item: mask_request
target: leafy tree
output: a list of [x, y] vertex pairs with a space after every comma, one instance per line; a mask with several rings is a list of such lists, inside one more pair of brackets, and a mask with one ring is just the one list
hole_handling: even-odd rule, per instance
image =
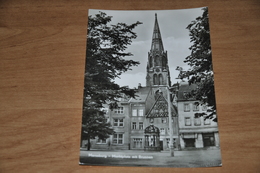
[[128, 25], [124, 23], [119, 23], [115, 25], [110, 24], [112, 17], [100, 12], [94, 16], [89, 16], [88, 21], [88, 27], [87, 44], [85, 72], [84, 92], [83, 105], [82, 128], [82, 139], [88, 140], [88, 151], [90, 148], [90, 139], [97, 137], [104, 140], [110, 136], [113, 132], [113, 130], [107, 122], [102, 110], [103, 104], [110, 104], [110, 108], [112, 109], [117, 107], [116, 100], [124, 95], [134, 97], [135, 91], [134, 89], [130, 89], [126, 86], [122, 87], [115, 83], [114, 79], [120, 76], [124, 72], [131, 69], [131, 67], [139, 64], [140, 63], [132, 60], [126, 60], [125, 57], [133, 55], [130, 53], [125, 51], [127, 47], [137, 36], [133, 29], [141, 23], [137, 21], [136, 23]]
[[[205, 118], [210, 118], [217, 122], [216, 113], [216, 107], [214, 87], [214, 82], [212, 62], [212, 56], [210, 40], [210, 30], [209, 25], [208, 8], [203, 8], [203, 15], [198, 17], [188, 25], [186, 29], [188, 29], [190, 33], [190, 38], [193, 45], [189, 49], [191, 50], [191, 54], [187, 57], [184, 62], [190, 66], [190, 70], [184, 71], [180, 66], [176, 69], [180, 71], [179, 78], [183, 79], [187, 78], [190, 84], [197, 84], [198, 87], [194, 93], [194, 97], [199, 100], [203, 103], [207, 103], [209, 109], [207, 111], [211, 113]], [[194, 116], [201, 116], [205, 114], [198, 114], [198, 113]]]

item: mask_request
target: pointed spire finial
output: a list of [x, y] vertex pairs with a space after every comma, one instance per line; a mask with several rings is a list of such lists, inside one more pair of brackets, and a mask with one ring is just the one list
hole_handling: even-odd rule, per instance
[[152, 42], [151, 51], [156, 50], [160, 52], [164, 51], [163, 46], [162, 40], [161, 36], [158, 22], [157, 17], [157, 13], [155, 13], [155, 18], [154, 29], [153, 33]]

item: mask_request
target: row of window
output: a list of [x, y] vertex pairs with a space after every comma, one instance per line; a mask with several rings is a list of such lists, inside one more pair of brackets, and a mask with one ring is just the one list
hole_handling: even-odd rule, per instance
[[[166, 133], [166, 132], [165, 128], [160, 128], [160, 133], [161, 135], [165, 135]], [[167, 128], [167, 134], [170, 134], [170, 130], [171, 129]]]
[[124, 122], [123, 118], [118, 119], [120, 118], [116, 119], [115, 117], [113, 124], [114, 127], [123, 127], [124, 126]]
[[[116, 132], [113, 136], [113, 144], [123, 144], [123, 134], [117, 133]], [[142, 148], [143, 146], [143, 138], [134, 138], [132, 139], [133, 143], [133, 148]], [[105, 140], [98, 139], [97, 144], [105, 144], [108, 142]], [[169, 141], [169, 138], [166, 139], [167, 144], [167, 148], [168, 147], [170, 139]], [[153, 139], [149, 139], [152, 140], [153, 142]], [[163, 129], [162, 127], [161, 129]], [[174, 140], [175, 142], [175, 139]]]
[[[144, 116], [144, 112], [143, 109], [133, 109], [132, 112], [132, 116]], [[190, 112], [191, 110], [191, 108], [190, 103], [184, 103], [184, 111], [186, 112]], [[122, 114], [124, 113], [124, 109], [123, 107], [119, 107], [116, 109], [114, 109], [114, 112], [117, 114]], [[200, 109], [199, 103], [197, 102], [196, 101], [193, 105], [193, 111], [199, 111]], [[207, 110], [207, 106], [205, 105], [202, 106], [202, 111], [206, 111]]]
[[133, 138], [133, 148], [142, 148], [143, 146], [143, 139], [141, 138]]
[[143, 116], [144, 115], [143, 110], [144, 109], [140, 109], [136, 110], [138, 109], [133, 109], [132, 112], [132, 116]]
[[[161, 123], [166, 124], [167, 122], [167, 118], [163, 117], [162, 119], [161, 117]], [[154, 118], [150, 118], [150, 123], [153, 123], [154, 122]], [[173, 123], [173, 120], [172, 121]]]
[[141, 130], [143, 130], [143, 122], [139, 122], [139, 125], [137, 129], [137, 122], [132, 122], [132, 129], [134, 130], [138, 130], [136, 129]]
[[[192, 122], [191, 117], [185, 117], [185, 126], [191, 126], [192, 124]], [[194, 118], [194, 125], [196, 126], [200, 126], [201, 124], [201, 118]], [[204, 125], [210, 125], [211, 123], [210, 119], [205, 119], [204, 121]]]
[[[184, 103], [184, 111], [186, 112], [190, 112], [191, 108], [190, 107], [190, 103]], [[199, 111], [199, 107], [200, 109], [199, 104], [198, 102], [197, 102], [196, 101], [193, 105], [193, 111]], [[207, 106], [205, 105], [202, 106], [202, 111], [206, 111], [207, 110]]]
[[113, 144], [123, 144], [123, 134], [120, 134], [117, 133], [113, 134]]
[[[117, 133], [113, 135], [113, 144], [123, 144], [123, 134], [117, 134]], [[143, 139], [141, 138], [133, 138], [133, 144], [134, 146], [132, 147], [137, 148], [142, 148]], [[97, 142], [97, 144], [105, 144], [108, 142], [105, 140], [98, 139]]]
[[[122, 118], [115, 118], [113, 124], [114, 127], [124, 127], [124, 119]], [[132, 129], [135, 130], [143, 130], [143, 122], [139, 122], [137, 125], [137, 122], [132, 122]], [[191, 117], [185, 117], [185, 126], [191, 126], [192, 124], [192, 122]], [[196, 126], [200, 126], [201, 124], [201, 118], [194, 118], [194, 125]], [[204, 125], [210, 125], [211, 123], [210, 119], [205, 119], [204, 121]], [[167, 123], [167, 118], [161, 118], [161, 122], [165, 124]], [[154, 121], [154, 119], [152, 118], [150, 118], [150, 123], [153, 123]]]
[[117, 114], [123, 114], [124, 112], [124, 111], [123, 107], [119, 107], [113, 111]]
[[[142, 147], [143, 143], [143, 139], [141, 138], [133, 138], [133, 148], [142, 148], [143, 146]], [[169, 143], [170, 145], [170, 139], [168, 138], [166, 138], [167, 148], [170, 148]], [[154, 142], [153, 144], [153, 139], [150, 139], [150, 142], [148, 142], [152, 144], [149, 146], [153, 146]], [[174, 140], [173, 138], [173, 144], [177, 143], [176, 142], [175, 138]]]
[[[144, 112], [143, 109], [133, 109], [132, 112], [132, 116], [144, 116]], [[124, 108], [123, 107], [119, 107], [116, 109], [114, 109], [114, 113], [119, 114], [123, 114], [124, 112]]]
[[[124, 119], [122, 118], [114, 118], [113, 126], [116, 127], [124, 127]], [[138, 123], [139, 126], [137, 126], [137, 122], [132, 122], [132, 129], [137, 130], [135, 129], [143, 130], [143, 122], [139, 122], [139, 125]]]
[[[113, 133], [113, 138], [112, 143], [115, 144], [123, 144], [123, 134], [121, 133], [115, 133], [114, 135]], [[106, 144], [107, 142], [107, 140], [98, 139], [97, 142], [97, 144]]]
[[[124, 108], [123, 107], [119, 107], [115, 109], [114, 108], [114, 113], [119, 114], [123, 114], [124, 112]], [[108, 108], [102, 108], [101, 111], [105, 112], [107, 114], [109, 110]]]

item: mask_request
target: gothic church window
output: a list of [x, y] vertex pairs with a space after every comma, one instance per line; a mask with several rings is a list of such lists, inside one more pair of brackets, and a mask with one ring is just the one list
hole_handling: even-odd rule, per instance
[[161, 66], [161, 62], [162, 64], [161, 59], [158, 55], [156, 56], [155, 57], [155, 66]]
[[154, 74], [153, 79], [153, 81], [154, 85], [158, 85], [159, 84], [159, 80], [157, 74]]
[[162, 66], [165, 67], [166, 67], [166, 58], [164, 56], [162, 59]]
[[162, 74], [159, 74], [159, 85], [162, 85], [163, 83], [163, 79]]
[[153, 67], [152, 57], [151, 56], [149, 60], [150, 68]]

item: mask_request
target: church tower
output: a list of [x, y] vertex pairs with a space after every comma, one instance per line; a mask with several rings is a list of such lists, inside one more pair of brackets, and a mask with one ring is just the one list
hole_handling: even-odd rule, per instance
[[151, 87], [159, 85], [165, 85], [169, 86], [171, 85], [170, 80], [170, 75], [169, 68], [168, 64], [167, 51], [164, 51], [164, 49], [160, 31], [158, 22], [157, 18], [157, 14], [155, 14], [155, 21], [153, 33], [152, 38], [151, 50], [148, 53], [147, 73], [146, 80], [146, 86], [151, 86]]

